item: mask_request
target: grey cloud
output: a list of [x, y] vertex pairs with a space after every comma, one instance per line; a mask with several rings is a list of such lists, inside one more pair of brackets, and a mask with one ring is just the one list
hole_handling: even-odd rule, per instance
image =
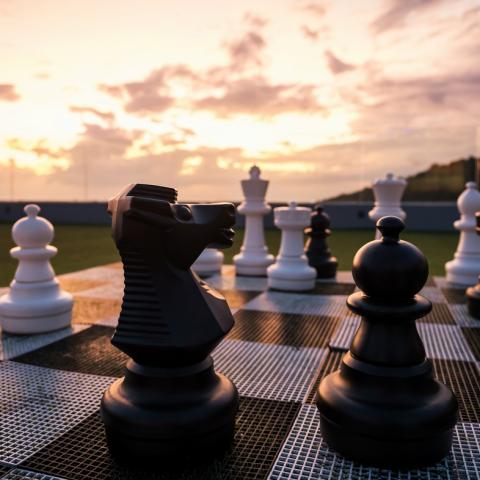
[[240, 113], [264, 116], [273, 116], [283, 113], [299, 111], [305, 112], [322, 111], [323, 107], [318, 103], [315, 94], [315, 86], [311, 85], [279, 84], [271, 84], [264, 77], [259, 76], [230, 82], [225, 85], [222, 95], [204, 97], [196, 101], [194, 106], [199, 109], [208, 110], [225, 117]]
[[344, 73], [356, 69], [355, 65], [347, 63], [343, 61], [333, 54], [331, 51], [328, 50], [324, 52], [330, 71], [335, 75]]
[[389, 0], [389, 5], [388, 9], [371, 23], [371, 27], [374, 33], [378, 34], [403, 26], [410, 15], [424, 11], [441, 3], [444, 0]]

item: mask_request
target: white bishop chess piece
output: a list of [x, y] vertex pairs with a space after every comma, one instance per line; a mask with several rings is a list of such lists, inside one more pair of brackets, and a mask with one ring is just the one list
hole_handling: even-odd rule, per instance
[[466, 287], [475, 285], [480, 274], [480, 237], [475, 233], [476, 222], [475, 213], [480, 211], [480, 193], [475, 182], [468, 182], [465, 189], [458, 198], [457, 202], [457, 206], [460, 213], [460, 219], [454, 222], [454, 227], [460, 231], [460, 239], [453, 259], [445, 264], [447, 282], [451, 284]]
[[306, 291], [314, 289], [316, 281], [316, 270], [309, 266], [307, 257], [304, 253], [304, 229], [310, 225], [311, 209], [306, 207], [299, 207], [295, 202], [291, 202], [288, 207], [278, 207], [274, 209], [274, 222], [277, 227], [282, 230], [281, 244], [279, 253], [274, 264], [268, 267], [267, 271], [268, 281], [268, 287], [279, 290], [290, 291]]
[[240, 253], [234, 257], [235, 270], [237, 275], [260, 276], [265, 276], [267, 272], [267, 267], [273, 263], [274, 259], [273, 255], [269, 254], [265, 241], [264, 234], [263, 217], [270, 212], [271, 208], [265, 201], [265, 195], [270, 181], [260, 178], [261, 170], [256, 166], [252, 166], [249, 172], [249, 179], [242, 180], [241, 184], [244, 196], [244, 200], [239, 206], [237, 210], [239, 213], [245, 215], [245, 234]]
[[22, 218], [15, 223], [12, 229], [12, 236], [14, 241], [18, 246], [10, 250], [11, 256], [18, 260], [18, 267], [8, 293], [0, 298], [0, 320], [3, 331], [14, 334], [31, 334], [44, 333], [70, 326], [71, 321], [73, 298], [69, 293], [61, 291], [49, 260], [57, 253], [57, 249], [49, 244], [53, 240], [54, 232], [52, 224], [44, 218], [38, 216], [40, 206], [33, 204], [29, 204], [23, 209], [28, 216]]
[[[375, 199], [374, 208], [369, 213], [369, 217], [376, 224], [379, 219], [385, 216], [395, 216], [400, 218], [404, 221], [406, 218], [406, 213], [401, 207], [401, 200], [408, 182], [404, 178], [398, 177], [391, 173], [387, 173], [386, 178], [381, 178], [374, 181], [372, 187]], [[379, 231], [376, 228], [376, 239], [379, 239], [381, 235]]]
[[203, 251], [193, 264], [192, 263], [191, 269], [197, 274], [201, 277], [207, 277], [221, 272], [222, 267], [224, 259], [224, 253], [214, 248], [207, 248], [203, 250]]

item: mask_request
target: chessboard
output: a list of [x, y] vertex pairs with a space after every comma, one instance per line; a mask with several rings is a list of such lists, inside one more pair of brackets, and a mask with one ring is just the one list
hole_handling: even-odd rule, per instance
[[74, 480], [109, 479], [386, 479], [479, 479], [480, 475], [480, 323], [467, 315], [463, 291], [449, 288], [443, 278], [430, 278], [422, 293], [433, 302], [433, 312], [416, 323], [428, 356], [433, 363], [437, 378], [456, 394], [461, 408], [450, 455], [437, 465], [421, 470], [395, 471], [373, 468], [344, 459], [326, 446], [319, 429], [319, 415], [315, 405], [316, 388], [323, 377], [337, 368], [355, 333], [360, 320], [346, 308], [345, 299], [355, 288], [350, 272], [339, 272], [336, 283], [318, 283], [311, 293], [289, 293], [266, 290], [266, 278], [236, 277], [231, 266], [225, 266], [222, 274], [209, 277], [206, 282], [225, 296], [235, 317], [235, 327], [213, 352], [216, 369], [229, 377], [237, 386], [241, 396], [233, 447], [224, 456], [202, 466], [166, 471], [160, 463], [156, 472], [144, 472], [119, 466], [110, 458], [99, 413], [100, 399], [105, 389], [123, 373], [126, 356], [110, 344], [121, 304], [123, 277], [120, 264], [112, 264], [60, 276], [62, 287], [74, 294], [75, 302], [72, 327], [49, 334], [30, 336], [2, 336], [0, 347], [0, 479]]

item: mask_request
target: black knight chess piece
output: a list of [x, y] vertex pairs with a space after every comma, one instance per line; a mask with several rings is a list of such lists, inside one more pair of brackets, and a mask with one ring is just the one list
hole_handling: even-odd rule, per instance
[[364, 245], [355, 255], [352, 272], [355, 282], [361, 291], [349, 296], [347, 302], [349, 309], [363, 318], [350, 348], [343, 358], [340, 369], [324, 378], [318, 389], [317, 406], [319, 410], [322, 435], [332, 448], [346, 457], [366, 464], [395, 468], [410, 468], [434, 464], [448, 454], [452, 441], [452, 431], [457, 419], [458, 404], [455, 397], [448, 388], [434, 379], [431, 362], [425, 358], [425, 351], [414, 321], [429, 313], [432, 307], [431, 302], [418, 294], [428, 278], [428, 264], [422, 252], [412, 244], [398, 239], [405, 225], [398, 217], [383, 217], [376, 224], [383, 237]]
[[102, 399], [101, 412], [111, 453], [123, 462], [146, 465], [160, 461], [167, 463], [180, 458], [182, 463], [190, 457], [207, 458], [225, 450], [233, 437], [235, 418], [238, 407], [238, 391], [230, 380], [214, 371], [210, 353], [234, 325], [234, 321], [225, 299], [191, 272], [190, 266], [207, 245], [224, 248], [232, 245], [235, 212], [233, 204], [176, 204], [177, 191], [171, 188], [137, 184], [129, 186], [109, 202], [114, 240], [121, 256], [124, 268], [125, 287], [122, 308], [112, 344], [131, 357], [126, 366], [126, 375], [109, 386]]
[[337, 259], [333, 257], [325, 239], [332, 233], [329, 228], [330, 224], [330, 217], [325, 213], [320, 205], [316, 205], [311, 216], [311, 226], [304, 231], [310, 237], [305, 247], [305, 252], [310, 266], [316, 269], [318, 279], [330, 279], [335, 278], [338, 264]]
[[[467, 302], [467, 306], [469, 314], [475, 318], [480, 319], [480, 276], [479, 276], [477, 285], [473, 287], [468, 288], [466, 292]], [[476, 221], [477, 225], [476, 229], [476, 233], [480, 236], [480, 212], [476, 212]]]

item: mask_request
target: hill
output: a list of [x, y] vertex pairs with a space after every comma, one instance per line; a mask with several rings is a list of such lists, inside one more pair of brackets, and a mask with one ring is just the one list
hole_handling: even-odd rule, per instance
[[[405, 201], [456, 201], [457, 197], [463, 190], [466, 182], [475, 180], [476, 165], [477, 159], [472, 156], [465, 159], [460, 159], [445, 165], [433, 164], [428, 170], [420, 172], [414, 175], [407, 177], [408, 184], [403, 199]], [[369, 187], [362, 190], [347, 194], [341, 194], [323, 201], [374, 201], [372, 188]]]

